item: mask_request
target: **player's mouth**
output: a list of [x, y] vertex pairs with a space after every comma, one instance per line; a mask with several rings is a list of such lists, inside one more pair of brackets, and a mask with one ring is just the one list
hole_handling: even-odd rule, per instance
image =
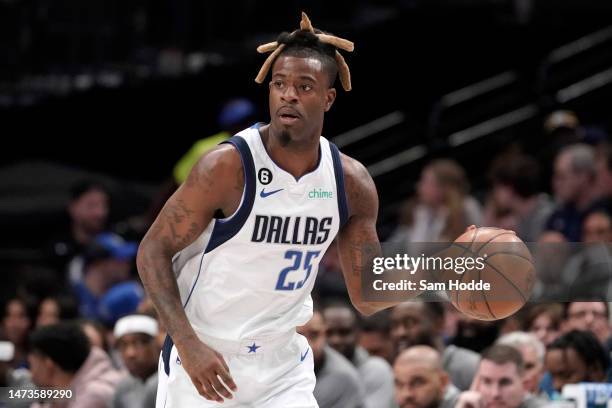
[[281, 122], [281, 123], [289, 125], [294, 123], [301, 118], [300, 114], [295, 110], [291, 108], [286, 107], [282, 107], [278, 112], [278, 116]]

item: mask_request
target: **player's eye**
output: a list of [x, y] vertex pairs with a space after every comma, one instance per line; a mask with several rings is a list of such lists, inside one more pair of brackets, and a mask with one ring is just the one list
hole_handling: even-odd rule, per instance
[[273, 82], [273, 85], [277, 88], [281, 89], [283, 86], [284, 85], [282, 81], [278, 80], [277, 80]]
[[302, 90], [307, 91], [309, 91], [313, 89], [313, 86], [310, 84], [304, 84], [301, 86]]

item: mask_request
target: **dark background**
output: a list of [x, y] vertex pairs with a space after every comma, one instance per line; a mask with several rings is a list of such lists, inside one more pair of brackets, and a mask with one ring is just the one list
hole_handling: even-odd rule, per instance
[[[14, 261], [34, 256], [41, 243], [65, 222], [64, 209], [69, 185], [83, 176], [98, 175], [112, 185], [114, 222], [145, 211], [160, 185], [169, 178], [174, 165], [195, 140], [218, 132], [217, 115], [224, 102], [236, 96], [247, 96], [259, 106], [259, 120], [267, 122], [267, 88], [252, 81], [265, 57], [254, 52], [257, 45], [274, 40], [279, 31], [297, 29], [301, 10], [307, 11], [315, 26], [356, 42], [355, 53], [344, 55], [352, 71], [353, 89], [350, 93], [341, 92], [325, 123], [324, 135], [334, 140], [336, 136], [396, 111], [400, 122], [341, 149], [370, 166], [414, 146], [421, 146], [422, 156], [374, 177], [381, 197], [380, 229], [383, 235], [392, 228], [398, 202], [410, 195], [422, 165], [433, 157], [452, 156], [466, 167], [476, 196], [486, 188], [485, 172], [494, 156], [517, 142], [527, 151], [544, 150], [549, 142], [541, 129], [544, 117], [554, 109], [574, 109], [582, 123], [610, 131], [612, 122], [610, 69], [612, 65], [612, 39], [608, 27], [612, 25], [612, 3], [607, 1], [482, 0], [344, 1], [266, 1], [203, 2], [199, 1], [0, 0], [0, 133], [3, 144], [0, 155], [0, 259]], [[449, 142], [452, 134], [526, 107], [529, 114], [522, 120], [491, 130], [471, 142], [455, 145]], [[507, 80], [450, 108], [444, 104], [444, 94], [502, 75]], [[595, 76], [593, 88], [568, 100], [559, 97], [559, 90]], [[559, 47], [573, 43], [574, 53], [557, 60]]]

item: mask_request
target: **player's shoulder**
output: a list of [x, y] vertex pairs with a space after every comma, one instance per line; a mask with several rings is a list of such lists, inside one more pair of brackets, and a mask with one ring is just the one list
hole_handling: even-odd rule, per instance
[[198, 172], [222, 172], [234, 170], [242, 167], [242, 164], [240, 154], [233, 144], [227, 143], [223, 143], [216, 146], [203, 155], [198, 161], [194, 167], [194, 170]]
[[369, 213], [373, 211], [377, 212], [378, 202], [378, 196], [374, 182], [366, 167], [357, 160], [342, 153], [340, 155], [344, 177], [345, 190], [351, 214], [352, 215], [358, 212], [364, 212]]

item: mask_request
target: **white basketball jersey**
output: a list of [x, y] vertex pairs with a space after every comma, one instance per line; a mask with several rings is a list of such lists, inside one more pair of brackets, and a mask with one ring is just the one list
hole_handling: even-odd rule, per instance
[[319, 262], [347, 217], [347, 209], [342, 168], [338, 148], [320, 136], [318, 165], [315, 170], [297, 179], [277, 165], [267, 153], [258, 130], [259, 125], [255, 125], [228, 140], [240, 153], [245, 176], [245, 185], [239, 209], [228, 218], [213, 220], [199, 238], [173, 258], [173, 265], [186, 314], [196, 332], [223, 339], [234, 340], [275, 335], [286, 332], [306, 323], [312, 317], [312, 301], [310, 294], [316, 278]]

